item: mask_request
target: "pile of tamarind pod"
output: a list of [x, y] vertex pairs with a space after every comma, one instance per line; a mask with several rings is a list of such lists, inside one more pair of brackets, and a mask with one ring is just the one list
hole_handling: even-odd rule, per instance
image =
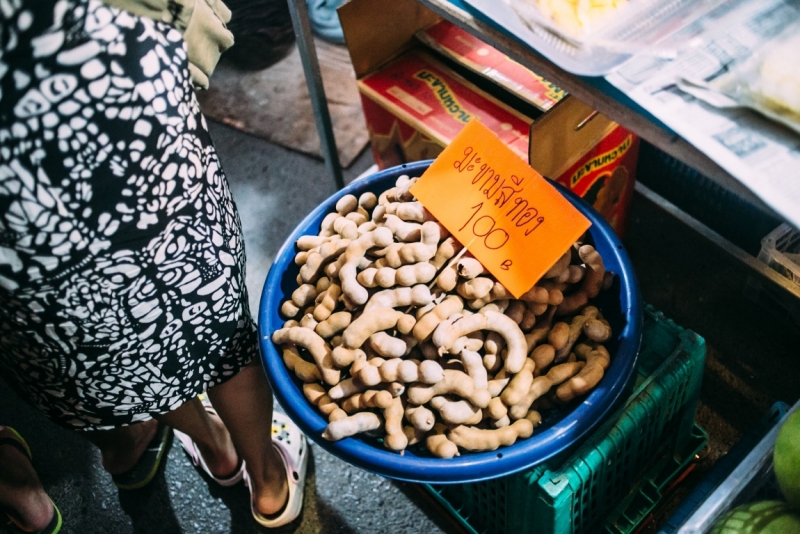
[[271, 336], [288, 368], [303, 382], [304, 396], [330, 421], [322, 437], [334, 441], [363, 432], [382, 436], [386, 448], [402, 453], [409, 445], [423, 442], [436, 457], [451, 458], [465, 451], [490, 451], [532, 435], [534, 427], [541, 422], [540, 412], [583, 396], [599, 383], [610, 363], [610, 355], [602, 343], [611, 338], [611, 327], [589, 301], [611, 285], [612, 273], [606, 272], [600, 255], [591, 245], [575, 243], [533, 288], [516, 300], [489, 272], [452, 237], [409, 192], [415, 180], [402, 175], [394, 187], [381, 194], [345, 195], [322, 221], [318, 236], [303, 236], [297, 241], [298, 287], [279, 309], [286, 323]]

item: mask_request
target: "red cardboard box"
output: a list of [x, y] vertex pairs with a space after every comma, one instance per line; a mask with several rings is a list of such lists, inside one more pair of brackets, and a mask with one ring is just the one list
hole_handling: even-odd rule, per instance
[[483, 92], [423, 52], [413, 49], [396, 60], [358, 81], [367, 124], [370, 132], [373, 152], [379, 167], [384, 168], [404, 162], [434, 157], [455, 137], [469, 120], [475, 118], [498, 135], [503, 142], [523, 158], [527, 158], [529, 146], [528, 138], [530, 126], [533, 121]]
[[547, 111], [566, 96], [566, 92], [479, 39], [446, 20], [443, 20], [417, 33], [417, 38], [427, 46], [449, 57], [473, 71], [489, 79], [543, 111]]

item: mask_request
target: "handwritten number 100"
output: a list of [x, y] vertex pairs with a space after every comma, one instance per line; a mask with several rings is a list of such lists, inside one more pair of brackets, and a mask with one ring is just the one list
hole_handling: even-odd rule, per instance
[[[484, 215], [477, 218], [472, 225], [471, 230], [474, 235], [478, 237], [482, 237], [486, 248], [493, 250], [499, 249], [506, 244], [510, 236], [506, 231], [500, 228], [495, 228], [496, 222], [494, 218], [488, 215]], [[458, 231], [463, 231], [477, 215], [483, 206], [483, 202], [469, 208], [475, 211]]]

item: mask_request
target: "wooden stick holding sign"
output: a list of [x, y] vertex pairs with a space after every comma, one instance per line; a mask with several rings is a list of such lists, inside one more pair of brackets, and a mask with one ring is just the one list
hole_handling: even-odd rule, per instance
[[516, 297], [522, 295], [538, 281], [591, 225], [590, 221], [585, 217], [544, 178], [501, 142], [495, 134], [476, 120], [471, 120], [409, 191], [462, 243], [470, 243], [466, 248]]

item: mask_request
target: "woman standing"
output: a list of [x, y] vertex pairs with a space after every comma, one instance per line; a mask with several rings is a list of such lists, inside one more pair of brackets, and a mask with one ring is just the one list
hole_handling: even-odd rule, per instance
[[[273, 419], [271, 391], [257, 362], [257, 339], [244, 282], [244, 250], [238, 214], [191, 85], [204, 86], [220, 52], [232, 43], [223, 23], [229, 15], [221, 4], [203, 0], [185, 4], [165, 1], [163, 8], [143, 3], [124, 10], [92, 0], [8, 0], [0, 10], [0, 364], [4, 380], [56, 423], [80, 431], [101, 449], [104, 466], [121, 486], [141, 484], [150, 474], [134, 469], [149, 447], [162, 441], [164, 424], [180, 432], [195, 461], [220, 482], [229, 485], [244, 477], [250, 488], [253, 516], [264, 526], [280, 526], [298, 517], [308, 449], [298, 429], [278, 413]], [[213, 409], [196, 398], [207, 389]], [[264, 423], [275, 420], [278, 431]]]

